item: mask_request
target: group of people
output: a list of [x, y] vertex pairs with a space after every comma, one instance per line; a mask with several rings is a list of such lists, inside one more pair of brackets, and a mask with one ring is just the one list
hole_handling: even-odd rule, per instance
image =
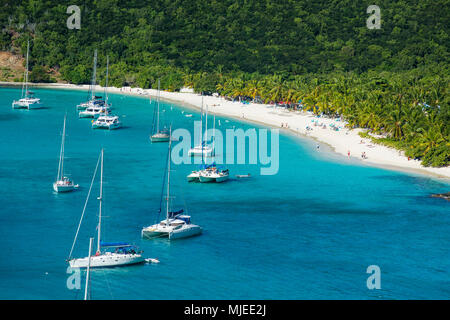
[[281, 123], [281, 128], [289, 128], [289, 127], [288, 123]]
[[[365, 152], [362, 152], [361, 155], [362, 160], [363, 159], [367, 159], [367, 156]], [[350, 151], [349, 149], [347, 153], [348, 157], [349, 159], [350, 157]]]

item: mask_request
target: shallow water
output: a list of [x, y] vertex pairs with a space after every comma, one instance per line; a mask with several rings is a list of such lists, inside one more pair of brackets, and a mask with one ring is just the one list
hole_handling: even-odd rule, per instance
[[[84, 274], [80, 290], [68, 290], [66, 263], [101, 146], [105, 148], [103, 240], [108, 241], [130, 241], [140, 246], [146, 256], [158, 258], [162, 263], [92, 271], [91, 285], [92, 299], [411, 299], [450, 298], [450, 251], [450, 203], [442, 199], [430, 198], [431, 193], [448, 191], [449, 185], [432, 178], [367, 167], [315, 148], [316, 143], [289, 135], [280, 135], [280, 165], [278, 175], [260, 176], [260, 165], [229, 165], [231, 175], [252, 173], [250, 179], [234, 179], [222, 184], [188, 184], [185, 177], [196, 165], [173, 165], [172, 184], [176, 204], [185, 204], [193, 222], [205, 228], [202, 236], [171, 242], [162, 239], [150, 241], [140, 239], [140, 230], [157, 219], [168, 144], [150, 144], [149, 139], [154, 108], [145, 98], [110, 95], [116, 114], [120, 115], [125, 128], [110, 132], [91, 129], [90, 119], [78, 119], [75, 105], [85, 100], [85, 91], [35, 89], [46, 107], [38, 110], [11, 110], [11, 101], [20, 97], [20, 89], [0, 88], [0, 243], [0, 299], [82, 299], [84, 287]], [[67, 112], [66, 171], [82, 188], [70, 194], [54, 194], [51, 185], [56, 176], [63, 118]], [[75, 257], [87, 255], [89, 237], [96, 235], [98, 186], [95, 184], [74, 253]], [[171, 121], [174, 128], [185, 128], [193, 132], [193, 121], [200, 119], [199, 112], [161, 102], [163, 122]], [[381, 290], [369, 290], [366, 285], [368, 265], [378, 265], [381, 270]], [[236, 127], [246, 129], [259, 126], [217, 117], [222, 121], [219, 129]], [[186, 118], [182, 111], [193, 114], [193, 118]]]

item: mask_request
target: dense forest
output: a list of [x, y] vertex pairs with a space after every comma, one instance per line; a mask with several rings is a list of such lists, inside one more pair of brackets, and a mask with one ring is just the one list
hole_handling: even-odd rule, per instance
[[[0, 4], [0, 50], [23, 54], [30, 38], [32, 81], [53, 81], [50, 71], [57, 71], [63, 80], [78, 84], [90, 82], [94, 48], [99, 50], [99, 75], [102, 82], [107, 54], [110, 59], [110, 84], [117, 86], [130, 85], [144, 88], [155, 87], [157, 79], [161, 79], [162, 88], [175, 91], [187, 85], [199, 92], [216, 92], [234, 98], [278, 102], [301, 103], [301, 107], [319, 114], [342, 115], [352, 127], [366, 127], [370, 133], [382, 134], [385, 138], [372, 138], [377, 142], [404, 150], [407, 156], [419, 159], [427, 166], [445, 166], [450, 163], [449, 42], [450, 0], [381, 0], [376, 3], [381, 9], [381, 29], [367, 29], [366, 22], [369, 16], [366, 10], [373, 1], [335, 0], [210, 0], [131, 0], [127, 1], [111, 0], [26, 0], [22, 1], [2, 0]], [[74, 3], [81, 9], [81, 30], [68, 29], [66, 23], [70, 15], [65, 10]]]

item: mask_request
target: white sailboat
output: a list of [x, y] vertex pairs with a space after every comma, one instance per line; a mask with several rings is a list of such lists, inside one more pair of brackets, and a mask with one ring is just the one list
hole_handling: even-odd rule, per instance
[[[106, 129], [110, 130], [117, 129], [121, 127], [121, 123], [119, 120], [119, 116], [113, 115], [108, 115], [110, 114], [106, 115], [100, 115], [96, 120], [92, 122], [92, 128], [95, 129]], [[108, 74], [109, 62], [109, 57], [107, 56], [106, 76], [105, 87], [105, 105], [109, 107], [108, 102], [108, 96], [107, 92], [108, 82], [108, 78], [109, 72]]]
[[174, 212], [170, 210], [170, 175], [171, 159], [170, 155], [172, 142], [170, 138], [169, 142], [168, 161], [167, 168], [168, 166], [167, 183], [166, 208], [166, 219], [161, 221], [159, 224], [156, 224], [143, 228], [141, 233], [142, 237], [151, 239], [155, 238], [164, 237], [170, 240], [179, 239], [198, 235], [202, 233], [202, 229], [200, 226], [192, 224], [190, 220], [191, 216], [183, 214], [184, 209]]
[[[85, 110], [90, 107], [109, 107], [107, 100], [103, 100], [101, 96], [96, 96], [95, 90], [96, 82], [97, 57], [97, 50], [94, 51], [93, 73], [91, 83], [89, 88], [89, 92], [90, 96], [89, 100], [78, 105], [77, 106], [77, 110]], [[106, 90], [105, 88], [105, 92], [106, 94]]]
[[79, 112], [79, 118], [93, 118], [95, 119], [103, 115], [108, 115], [109, 113], [109, 107], [101, 106], [92, 106], [88, 107], [84, 110]]
[[160, 116], [159, 118], [160, 112], [160, 79], [158, 79], [158, 90], [157, 107], [156, 118], [156, 129], [152, 134], [150, 137], [151, 142], [168, 142], [170, 138], [169, 134], [166, 129], [160, 130], [160, 126], [159, 121], [160, 123]]
[[97, 250], [95, 255], [82, 258], [73, 258], [71, 257], [77, 238], [78, 234], [92, 187], [97, 172], [98, 162], [91, 184], [81, 218], [69, 256], [68, 262], [72, 268], [100, 267], [113, 267], [131, 265], [145, 262], [145, 258], [137, 251], [137, 247], [127, 243], [118, 242], [114, 243], [105, 243], [101, 241], [102, 204], [103, 190], [103, 158], [104, 152], [102, 148], [100, 160], [101, 158], [100, 189], [100, 194], [98, 198], [99, 202], [99, 217], [97, 229], [98, 232], [97, 237]]
[[213, 154], [213, 149], [207, 144], [207, 140], [208, 118], [208, 106], [206, 106], [206, 115], [205, 113], [206, 122], [205, 139], [203, 139], [203, 96], [202, 96], [201, 117], [200, 138], [200, 143], [196, 146], [192, 148], [188, 151], [188, 155], [191, 156], [212, 156]]
[[118, 116], [110, 115], [102, 115], [104, 116], [99, 116], [94, 122], [93, 120], [92, 127], [94, 129], [106, 129], [110, 130], [117, 129], [121, 127], [121, 123]]
[[71, 179], [64, 175], [64, 163], [65, 141], [66, 121], [66, 117], [65, 115], [64, 120], [62, 139], [60, 153], [58, 169], [58, 172], [56, 180], [53, 184], [53, 187], [54, 191], [59, 193], [62, 192], [68, 192], [73, 191], [75, 187], [76, 189], [79, 185], [75, 185], [73, 181], [69, 180]]
[[22, 92], [21, 99], [13, 101], [12, 104], [12, 108], [17, 109], [23, 108], [29, 110], [35, 108], [41, 107], [41, 102], [39, 98], [34, 97], [34, 93], [28, 90], [29, 56], [29, 40], [27, 43], [26, 70], [25, 71], [25, 79], [22, 85]]
[[221, 169], [217, 168], [216, 170], [206, 171], [208, 170], [201, 171], [199, 175], [199, 181], [203, 183], [208, 182], [219, 182], [217, 183], [223, 182], [229, 179], [229, 170], [227, 169]]

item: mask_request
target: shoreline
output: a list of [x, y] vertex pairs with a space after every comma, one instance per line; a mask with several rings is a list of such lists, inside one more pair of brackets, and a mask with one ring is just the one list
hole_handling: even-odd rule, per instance
[[[344, 157], [341, 162], [345, 163], [345, 158], [358, 161], [360, 165], [367, 165], [391, 170], [424, 175], [446, 180], [447, 184], [450, 180], [450, 166], [441, 168], [423, 167], [418, 160], [408, 160], [401, 151], [381, 145], [372, 143], [369, 139], [362, 138], [357, 134], [366, 130], [359, 128], [350, 130], [344, 127], [345, 122], [323, 117], [318, 117], [309, 112], [297, 111], [287, 111], [282, 108], [276, 108], [272, 105], [251, 103], [245, 104], [226, 100], [222, 97], [204, 96], [204, 106], [208, 105], [208, 112], [218, 115], [280, 129], [294, 136], [308, 138], [326, 144], [336, 153]], [[171, 92], [160, 90], [161, 99], [197, 109], [201, 109], [201, 95], [194, 93]], [[125, 87], [121, 88], [108, 87], [107, 92], [112, 93], [143, 97], [157, 97], [157, 89], [146, 89]], [[59, 83], [38, 83], [31, 86], [44, 88], [78, 90], [85, 91], [89, 90], [89, 85], [79, 85]], [[0, 82], [0, 86], [8, 86], [13, 87], [22, 86], [21, 82]], [[96, 91], [104, 91], [103, 87], [96, 85]], [[325, 129], [320, 126], [314, 126], [315, 121], [319, 124], [326, 125]], [[332, 130], [330, 126], [340, 127], [338, 131]], [[367, 155], [367, 159], [360, 158], [363, 152]], [[287, 127], [281, 127], [281, 124], [287, 124]], [[305, 130], [308, 126], [313, 130]], [[350, 157], [348, 157], [348, 151], [350, 151]]]

